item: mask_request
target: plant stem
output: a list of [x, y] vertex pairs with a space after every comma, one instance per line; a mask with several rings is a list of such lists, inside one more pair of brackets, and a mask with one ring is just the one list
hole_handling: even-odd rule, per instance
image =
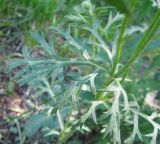
[[150, 25], [146, 31], [142, 38], [137, 46], [137, 47], [134, 53], [133, 53], [125, 66], [122, 68], [115, 74], [108, 79], [104, 85], [104, 87], [108, 86], [109, 84], [113, 82], [114, 78], [116, 78], [120, 76], [122, 74], [127, 71], [132, 64], [137, 58], [139, 55], [144, 49], [149, 42], [152, 38], [153, 36], [156, 32], [160, 25], [160, 10], [158, 10], [153, 19]]
[[[58, 140], [57, 144], [61, 144], [66, 142], [73, 134], [75, 131], [74, 129], [73, 131], [71, 130], [67, 132], [66, 131], [67, 128], [69, 128], [69, 120], [67, 121], [66, 122], [63, 129], [62, 129], [59, 137]], [[72, 107], [69, 113], [68, 119], [72, 116], [73, 108], [74, 107]]]
[[[111, 75], [113, 76], [116, 70], [117, 66], [118, 65], [121, 53], [121, 49], [124, 35], [126, 28], [129, 20], [129, 16], [130, 15], [126, 14], [124, 19], [122, 23], [122, 25], [118, 39], [117, 44], [116, 52], [115, 61], [113, 67], [111, 71]], [[132, 0], [130, 10], [131, 8], [131, 12], [132, 11], [136, 3], [136, 0]]]
[[63, 63], [67, 65], [72, 64], [82, 65], [86, 65], [95, 67], [104, 71], [107, 71], [107, 69], [102, 67], [99, 65], [97, 65], [97, 64], [90, 61], [84, 61], [74, 60], [76, 61], [73, 60], [71, 61], [63, 61]]
[[94, 62], [90, 61], [76, 60], [63, 60], [65, 61], [61, 60], [57, 61], [58, 60], [49, 59], [47, 60], [29, 60], [24, 62], [24, 64], [31, 64], [29, 65], [33, 64], [31, 65], [36, 64], [42, 63], [40, 64], [46, 64], [53, 63], [54, 64], [59, 63], [59, 65], [57, 67], [61, 66], [62, 68], [62, 66], [75, 64], [76, 65], [85, 65], [92, 66], [99, 69], [104, 71], [107, 72], [108, 72], [107, 69], [99, 65]]
[[20, 144], [23, 144], [23, 139], [20, 127], [19, 123], [17, 119], [15, 119], [15, 121], [18, 131], [20, 140]]
[[160, 10], [158, 10], [154, 18], [153, 19], [153, 20], [143, 36], [137, 47], [135, 51], [131, 56], [127, 63], [124, 67], [120, 69], [121, 70], [114, 75], [115, 79], [117, 77], [127, 70], [131, 65], [137, 58], [141, 52], [142, 52], [145, 47], [149, 42], [152, 38], [153, 36], [156, 32], [160, 25]]
[[123, 38], [124, 33], [128, 22], [128, 15], [126, 15], [122, 23], [122, 25], [121, 29], [117, 43], [116, 53], [115, 60], [113, 67], [111, 71], [111, 75], [113, 76], [116, 70], [117, 66], [119, 62], [121, 51], [122, 44]]
[[121, 82], [122, 84], [128, 74], [128, 70], [126, 70], [126, 71], [123, 75]]

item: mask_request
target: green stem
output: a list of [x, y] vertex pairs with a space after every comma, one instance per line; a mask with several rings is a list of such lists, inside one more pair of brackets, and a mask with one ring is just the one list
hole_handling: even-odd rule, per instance
[[[72, 136], [75, 131], [73, 130], [68, 131], [70, 132], [66, 132], [66, 130], [69, 126], [69, 120], [67, 121], [66, 122], [64, 126], [64, 129], [62, 130], [58, 139], [58, 140], [57, 144], [67, 143], [65, 142]], [[72, 113], [74, 108], [72, 107], [69, 113], [68, 120], [71, 116], [72, 118]]]
[[[121, 53], [121, 49], [124, 35], [126, 29], [129, 19], [129, 15], [126, 14], [124, 19], [122, 23], [122, 25], [118, 39], [117, 43], [116, 54], [114, 63], [113, 67], [111, 71], [111, 75], [113, 76], [116, 70], [117, 66], [118, 65]], [[132, 0], [130, 10], [131, 8], [131, 12], [132, 11], [136, 3], [136, 0]]]
[[114, 75], [115, 72], [118, 64], [119, 62], [121, 51], [122, 44], [123, 40], [124, 33], [128, 22], [128, 16], [126, 15], [122, 23], [122, 25], [121, 29], [117, 43], [116, 53], [115, 60], [113, 67], [111, 71], [111, 75]]
[[15, 121], [18, 131], [20, 140], [20, 144], [21, 144], [25, 143], [23, 141], [23, 139], [20, 127], [19, 123], [17, 119], [15, 119]]
[[51, 59], [47, 60], [32, 60], [24, 61], [24, 63], [32, 65], [35, 64], [40, 64], [38, 63], [47, 64], [52, 63], [56, 65], [57, 64], [59, 64], [58, 67], [62, 67], [62, 66], [75, 64], [76, 65], [85, 65], [92, 66], [99, 69], [104, 71], [107, 72], [108, 72], [106, 68], [102, 67], [99, 65], [91, 61], [86, 61], [78, 60], [74, 60], [60, 61], [55, 60]]
[[153, 36], [156, 32], [160, 25], [160, 10], [158, 10], [152, 21], [150, 25], [143, 36], [138, 45], [135, 51], [131, 56], [126, 65], [122, 68], [115, 74], [108, 79], [104, 85], [104, 87], [108, 86], [109, 84], [113, 82], [114, 78], [116, 78], [118, 77], [122, 74], [127, 71], [134, 61], [136, 60], [139, 55], [144, 49], [149, 42], [152, 38]]
[[97, 64], [90, 61], [84, 61], [74, 60], [76, 61], [72, 60], [74, 61], [64, 61], [64, 64], [68, 65], [71, 64], [84, 65], [92, 66], [102, 70], [105, 71], [106, 71], [108, 70], [98, 65]]
[[128, 74], [128, 69], [123, 75], [121, 82], [122, 84], [123, 82], [126, 78], [126, 77]]
[[115, 79], [117, 77], [127, 70], [131, 65], [137, 58], [139, 55], [144, 49], [148, 43], [149, 43], [153, 36], [156, 32], [160, 25], [160, 10], [158, 10], [154, 18], [153, 19], [153, 20], [143, 36], [137, 47], [135, 51], [131, 56], [127, 63], [124, 67], [120, 69], [121, 70], [114, 75]]

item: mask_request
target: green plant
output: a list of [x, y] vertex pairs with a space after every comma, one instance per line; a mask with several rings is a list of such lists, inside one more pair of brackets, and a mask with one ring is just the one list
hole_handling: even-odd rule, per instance
[[[46, 136], [57, 135], [57, 143], [65, 143], [76, 131], [87, 132], [96, 127], [100, 129], [98, 132], [103, 134], [104, 143], [130, 143], [145, 141], [149, 143], [149, 141], [146, 137], [150, 137], [150, 143], [155, 144], [157, 139], [160, 126], [156, 120], [159, 116], [158, 114], [154, 113], [150, 116], [141, 111], [141, 108], [138, 104], [137, 100], [134, 96], [135, 91], [131, 96], [124, 88], [126, 81], [132, 81], [127, 78], [128, 75], [132, 75], [129, 70], [135, 61], [155, 35], [158, 30], [160, 23], [160, 11], [158, 8], [154, 17], [148, 27], [143, 29], [143, 34], [127, 62], [122, 65], [120, 62], [121, 51], [124, 44], [128, 39], [126, 35], [127, 26], [130, 24], [133, 10], [136, 4], [136, 0], [131, 0], [131, 3], [127, 9], [124, 3], [114, 1], [110, 1], [111, 5], [115, 6], [124, 14], [119, 14], [115, 8], [111, 7], [100, 7], [96, 8], [89, 0], [83, 2], [81, 6], [77, 9], [76, 14], [72, 14], [68, 16], [68, 19], [75, 22], [68, 27], [66, 31], [64, 31], [60, 28], [54, 26], [54, 31], [66, 40], [61, 41], [60, 47], [67, 47], [72, 54], [72, 58], [64, 58], [59, 55], [59, 51], [52, 38], [47, 41], [43, 35], [31, 32], [31, 35], [34, 40], [38, 42], [40, 49], [44, 52], [43, 56], [35, 57], [32, 54], [26, 47], [23, 48], [22, 53], [22, 58], [16, 59], [9, 64], [6, 71], [10, 71], [17, 67], [20, 67], [19, 71], [15, 73], [15, 80], [21, 85], [28, 85], [33, 88], [36, 93], [35, 94], [45, 98], [45, 102], [41, 102], [41, 109], [28, 120], [24, 128], [24, 134], [27, 136], [31, 136], [42, 127]], [[142, 124], [138, 124], [140, 120], [145, 120], [148, 126], [154, 127], [149, 132], [139, 128]], [[81, 31], [79, 33], [80, 38], [74, 38], [72, 35], [74, 29], [78, 29], [80, 24], [82, 25]], [[108, 16], [108, 21], [106, 24], [98, 18], [104, 16]], [[135, 28], [130, 35], [138, 31]], [[92, 118], [95, 125], [90, 121]], [[76, 67], [75, 71], [72, 67]], [[89, 125], [93, 124], [91, 128]]]

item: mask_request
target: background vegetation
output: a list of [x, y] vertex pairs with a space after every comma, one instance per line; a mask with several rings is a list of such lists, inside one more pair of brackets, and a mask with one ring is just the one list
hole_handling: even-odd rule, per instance
[[132, 0], [103, 0], [99, 1], [95, 0], [90, 1], [70, 0], [12, 0], [0, 0], [0, 107], [0, 143], [5, 144], [31, 144], [29, 143], [38, 144], [57, 143], [80, 144], [133, 143], [138, 143], [153, 144], [160, 143], [159, 127], [160, 91], [160, 32], [158, 28], [160, 24], [159, 7], [159, 0], [144, 0], [140, 1]]

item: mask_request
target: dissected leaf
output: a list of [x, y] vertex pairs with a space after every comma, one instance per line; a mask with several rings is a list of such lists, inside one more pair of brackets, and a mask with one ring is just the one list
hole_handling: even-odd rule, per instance
[[34, 32], [30, 32], [31, 37], [35, 40], [40, 44], [40, 48], [50, 56], [54, 58], [55, 56], [54, 48], [53, 47], [53, 42], [51, 38], [49, 43], [48, 43], [45, 38], [41, 35]]
[[95, 111], [97, 106], [103, 104], [103, 101], [93, 101], [91, 106], [87, 113], [84, 115], [83, 114], [82, 120], [83, 124], [88, 118], [90, 118], [91, 115], [93, 119], [96, 124], [97, 124], [97, 120]]

